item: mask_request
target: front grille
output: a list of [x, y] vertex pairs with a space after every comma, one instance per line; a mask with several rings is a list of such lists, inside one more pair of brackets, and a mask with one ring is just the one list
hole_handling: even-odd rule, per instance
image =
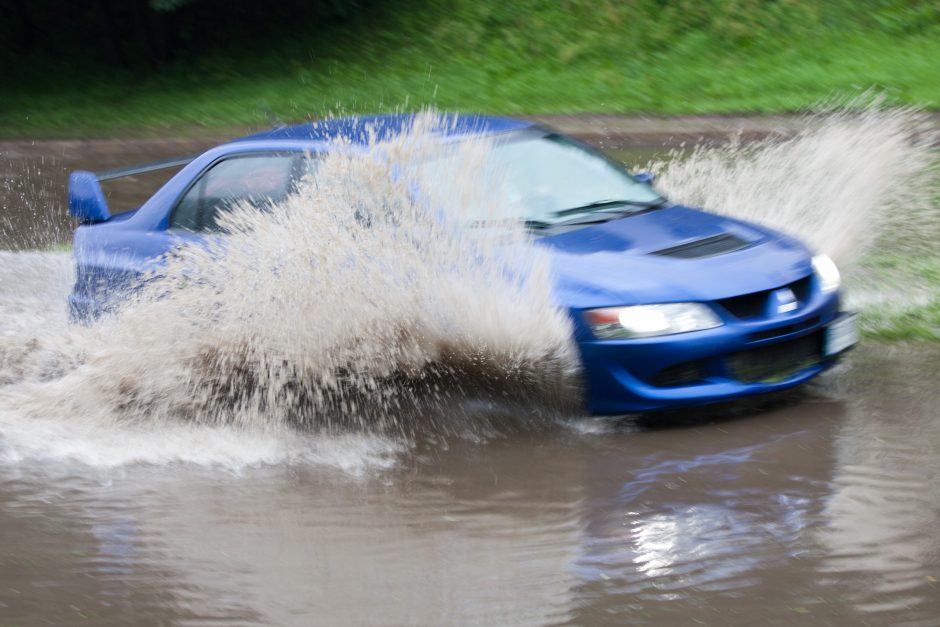
[[807, 275], [807, 276], [786, 286], [790, 288], [799, 302], [802, 303], [808, 299], [810, 295], [812, 283], [812, 275]]
[[668, 367], [659, 372], [652, 380], [652, 384], [658, 387], [673, 387], [693, 384], [704, 379], [705, 375], [706, 364], [705, 360], [693, 360]]
[[756, 318], [761, 317], [765, 314], [767, 307], [767, 302], [770, 291], [761, 291], [730, 298], [718, 300], [717, 303], [727, 310], [730, 314], [740, 319]]
[[649, 253], [650, 255], [664, 256], [685, 259], [696, 259], [724, 254], [743, 249], [749, 246], [749, 242], [733, 234], [725, 233], [708, 237]]
[[716, 302], [736, 318], [743, 319], [761, 318], [773, 313], [769, 311], [769, 300], [774, 291], [788, 288], [792, 291], [800, 306], [808, 300], [811, 294], [812, 284], [812, 277], [809, 275], [803, 278], [788, 284], [775, 288], [717, 300]]
[[821, 332], [797, 339], [773, 344], [732, 354], [727, 359], [728, 369], [734, 378], [745, 383], [772, 383], [782, 381], [813, 365], [820, 363], [821, 357], [822, 337]]

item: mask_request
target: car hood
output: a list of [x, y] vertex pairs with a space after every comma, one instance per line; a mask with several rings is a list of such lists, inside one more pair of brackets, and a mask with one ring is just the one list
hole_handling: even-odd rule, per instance
[[[548, 235], [536, 241], [550, 253], [555, 277], [556, 298], [561, 305], [572, 308], [596, 307], [660, 302], [709, 301], [783, 286], [806, 276], [811, 272], [811, 259], [808, 250], [795, 239], [760, 226], [684, 206], [675, 205], [594, 225], [579, 227], [567, 232]], [[670, 256], [670, 249], [686, 246], [693, 248], [701, 241], [731, 241], [733, 250], [691, 258]], [[703, 248], [703, 253], [713, 252]]]

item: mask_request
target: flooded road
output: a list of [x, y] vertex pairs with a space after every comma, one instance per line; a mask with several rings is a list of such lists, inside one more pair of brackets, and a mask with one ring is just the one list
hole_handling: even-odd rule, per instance
[[[562, 415], [531, 406], [497, 406], [468, 399], [454, 414], [413, 415], [407, 433], [327, 428], [291, 429], [270, 422], [237, 426], [157, 419], [147, 414], [96, 416], [114, 399], [96, 394], [106, 373], [143, 378], [180, 366], [172, 361], [133, 361], [135, 349], [152, 356], [152, 345], [108, 346], [109, 335], [68, 327], [64, 305], [73, 277], [68, 253], [0, 251], [0, 625], [632, 625], [940, 625], [940, 343], [866, 341], [837, 368], [805, 388], [762, 406], [716, 417], [689, 413], [638, 420]], [[102, 169], [200, 150], [200, 141], [139, 145], [99, 144], [90, 152], [63, 142], [52, 155], [33, 145], [6, 152], [7, 180], [0, 248], [26, 248], [66, 241], [71, 227], [58, 199], [66, 168]], [[110, 193], [118, 209], [132, 207], [147, 195], [139, 176]], [[653, 150], [617, 153], [626, 162], [645, 164]], [[823, 182], [842, 188], [841, 172], [824, 172]], [[151, 341], [163, 346], [173, 339], [155, 332]], [[107, 349], [112, 361], [96, 361]]]
[[390, 453], [391, 467], [349, 470], [340, 458], [361, 455], [362, 440], [335, 441], [331, 465], [288, 464], [232, 470], [181, 464], [94, 469], [81, 464], [20, 461], [0, 466], [0, 614], [6, 624], [373, 624], [377, 625], [504, 624], [731, 624], [940, 625], [940, 466], [940, 351], [937, 347], [871, 344], [855, 352], [845, 369], [784, 406], [739, 418], [658, 428], [586, 418], [475, 442], [461, 437], [431, 438], [405, 454]]

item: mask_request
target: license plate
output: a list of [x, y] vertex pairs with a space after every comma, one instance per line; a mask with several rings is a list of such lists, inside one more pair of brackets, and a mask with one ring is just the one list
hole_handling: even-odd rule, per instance
[[857, 343], [859, 338], [856, 316], [855, 314], [844, 314], [829, 326], [825, 329], [824, 355], [828, 357], [843, 352]]

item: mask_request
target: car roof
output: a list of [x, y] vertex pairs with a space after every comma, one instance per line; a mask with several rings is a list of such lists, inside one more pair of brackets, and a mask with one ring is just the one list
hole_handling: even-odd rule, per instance
[[[421, 114], [408, 113], [349, 117], [314, 121], [308, 123], [282, 127], [240, 138], [234, 141], [301, 140], [327, 142], [342, 139], [359, 144], [366, 144], [376, 140], [383, 141], [401, 133], [409, 128]], [[534, 123], [519, 119], [471, 114], [442, 113], [435, 116], [438, 123], [437, 129], [445, 136], [484, 135], [507, 132], [532, 127]]]

